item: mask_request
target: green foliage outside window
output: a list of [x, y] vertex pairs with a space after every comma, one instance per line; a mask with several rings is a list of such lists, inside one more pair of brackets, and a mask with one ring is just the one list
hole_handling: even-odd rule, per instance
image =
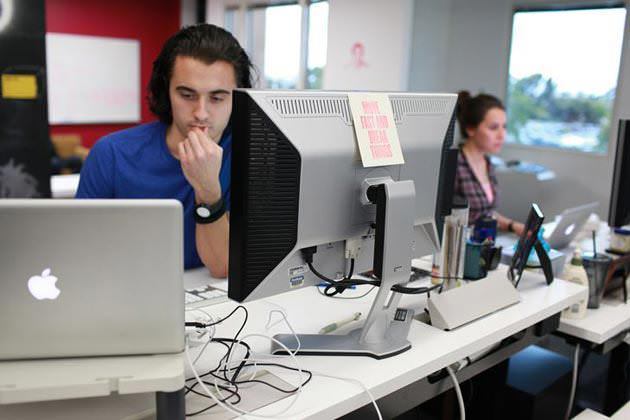
[[[510, 78], [507, 103], [508, 113], [508, 131], [513, 141], [524, 144], [544, 146], [557, 146], [573, 148], [585, 151], [606, 152], [614, 94], [614, 89], [601, 96], [580, 94], [574, 95], [558, 92], [557, 87], [553, 80], [540, 74], [535, 74], [521, 79]], [[579, 142], [576, 135], [572, 143], [570, 139], [561, 144], [560, 139], [577, 130], [583, 137], [594, 136], [592, 142], [585, 141]]]

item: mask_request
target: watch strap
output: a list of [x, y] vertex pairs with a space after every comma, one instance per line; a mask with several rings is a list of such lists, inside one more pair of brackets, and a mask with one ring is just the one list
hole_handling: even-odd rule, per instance
[[[196, 223], [203, 224], [208, 224], [213, 222], [217, 220], [222, 217], [226, 210], [225, 202], [222, 197], [218, 201], [211, 205], [200, 203], [195, 206], [194, 215]], [[205, 209], [209, 213], [206, 217], [199, 214], [199, 209]]]

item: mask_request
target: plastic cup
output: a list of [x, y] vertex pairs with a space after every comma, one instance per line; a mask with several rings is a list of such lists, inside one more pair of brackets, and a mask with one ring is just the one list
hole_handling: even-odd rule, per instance
[[588, 277], [589, 285], [589, 297], [587, 307], [593, 309], [599, 308], [600, 304], [600, 301], [604, 291], [605, 281], [609, 266], [612, 260], [608, 255], [598, 253], [595, 255], [583, 255], [582, 259], [582, 263]]

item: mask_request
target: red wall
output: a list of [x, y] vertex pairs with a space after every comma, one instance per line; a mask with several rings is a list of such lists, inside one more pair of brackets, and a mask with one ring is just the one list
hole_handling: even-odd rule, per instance
[[[146, 100], [146, 87], [149, 82], [153, 61], [157, 56], [165, 40], [180, 28], [180, 0], [46, 0], [46, 32], [101, 36], [136, 39], [140, 41], [141, 91], [141, 122], [153, 121], [155, 117], [150, 113]], [[90, 147], [102, 136], [115, 131], [135, 125], [136, 124], [83, 124], [79, 125], [50, 125], [50, 134], [75, 133], [81, 134], [84, 146]]]

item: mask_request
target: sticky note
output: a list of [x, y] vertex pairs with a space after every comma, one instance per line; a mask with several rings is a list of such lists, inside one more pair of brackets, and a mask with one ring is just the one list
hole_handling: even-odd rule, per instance
[[23, 74], [2, 74], [1, 78], [2, 92], [2, 98], [7, 99], [37, 99], [37, 81], [35, 75]]
[[387, 94], [381, 93], [348, 93], [353, 122], [363, 167], [383, 166], [403, 164], [404, 160], [394, 119], [391, 103]]

